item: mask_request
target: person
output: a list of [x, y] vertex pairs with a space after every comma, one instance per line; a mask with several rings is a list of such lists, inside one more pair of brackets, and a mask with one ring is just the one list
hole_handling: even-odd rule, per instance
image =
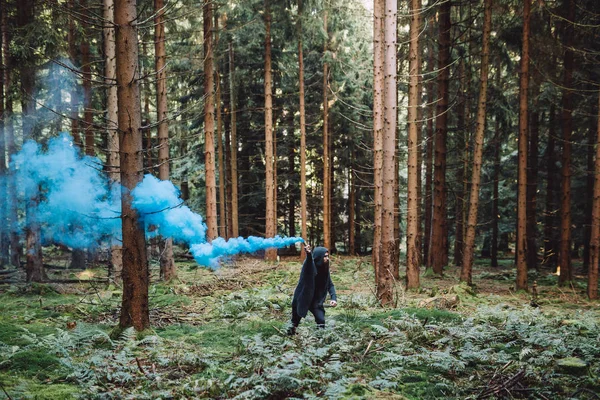
[[334, 307], [337, 306], [337, 298], [335, 288], [330, 275], [330, 267], [329, 252], [327, 248], [323, 247], [317, 247], [311, 251], [311, 245], [305, 245], [306, 258], [303, 264], [298, 283], [293, 295], [291, 325], [287, 330], [288, 335], [294, 335], [301, 319], [305, 317], [309, 311], [314, 315], [315, 321], [318, 327], [323, 328], [325, 325], [325, 316], [324, 303], [328, 293], [331, 295], [330, 306]]

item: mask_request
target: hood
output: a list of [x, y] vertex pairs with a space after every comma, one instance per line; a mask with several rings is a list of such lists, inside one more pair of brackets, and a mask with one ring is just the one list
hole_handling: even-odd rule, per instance
[[323, 259], [325, 254], [328, 253], [328, 249], [324, 247], [318, 247], [314, 248], [312, 253], [315, 264], [317, 268], [319, 268], [323, 267]]

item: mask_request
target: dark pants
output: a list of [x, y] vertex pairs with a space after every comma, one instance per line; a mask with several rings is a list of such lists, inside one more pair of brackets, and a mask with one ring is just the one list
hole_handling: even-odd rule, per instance
[[[325, 325], [325, 310], [322, 304], [311, 308], [308, 310], [314, 315], [315, 321], [318, 327], [323, 328]], [[292, 304], [292, 318], [291, 320], [293, 327], [297, 327], [300, 322], [302, 317], [297, 314], [295, 304]]]

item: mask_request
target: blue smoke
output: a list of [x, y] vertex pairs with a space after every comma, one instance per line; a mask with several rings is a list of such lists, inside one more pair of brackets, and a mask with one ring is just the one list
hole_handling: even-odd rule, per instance
[[[121, 187], [111, 184], [102, 169], [102, 163], [98, 158], [81, 155], [70, 135], [63, 133], [59, 137], [50, 139], [46, 151], [37, 143], [30, 141], [24, 144], [22, 150], [14, 156], [10, 168], [15, 174], [18, 183], [20, 206], [34, 207], [32, 221], [42, 226], [44, 244], [59, 243], [77, 249], [95, 247], [100, 243], [121, 240], [120, 199]], [[299, 237], [287, 237], [263, 238], [257, 237], [224, 239], [220, 237], [208, 243], [206, 236], [207, 229], [202, 217], [185, 206], [178, 189], [169, 181], [162, 181], [151, 175], [146, 175], [143, 180], [132, 192], [132, 206], [138, 211], [141, 221], [145, 224], [148, 237], [160, 235], [165, 238], [172, 238], [175, 242], [188, 246], [197, 263], [201, 265], [216, 268], [221, 258], [242, 253], [251, 253], [273, 247], [282, 248], [304, 240]], [[40, 200], [32, 203], [26, 193], [40, 191]]]

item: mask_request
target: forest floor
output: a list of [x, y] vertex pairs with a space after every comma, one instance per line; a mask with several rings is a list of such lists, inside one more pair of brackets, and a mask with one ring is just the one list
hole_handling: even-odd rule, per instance
[[474, 290], [458, 283], [459, 269], [447, 267], [443, 278], [421, 274], [421, 290], [405, 292], [399, 283], [396, 287], [396, 307], [384, 309], [377, 305], [370, 257], [332, 256], [332, 277], [338, 293], [338, 308], [326, 307], [326, 329], [317, 329], [309, 313], [294, 337], [286, 336], [292, 295], [302, 265], [298, 257], [284, 257], [276, 264], [249, 257], [237, 259], [215, 271], [199, 268], [184, 258], [177, 259], [178, 279], [167, 284], [158, 281], [158, 264], [151, 262], [150, 312], [152, 329], [141, 333], [116, 330], [121, 302], [121, 288], [107, 281], [105, 268], [97, 267], [84, 270], [68, 269], [68, 256], [53, 251], [47, 258], [50, 284], [24, 284], [22, 272], [0, 273], [0, 399], [192, 399], [196, 398], [245, 399], [325, 398], [330, 399], [472, 399], [507, 398], [558, 399], [600, 399], [600, 303], [585, 300], [585, 276], [577, 275], [572, 287], [558, 287], [556, 274], [529, 272], [530, 287], [536, 282], [537, 298], [530, 293], [514, 291], [515, 271], [509, 258], [499, 268], [489, 268], [489, 260], [479, 259], [473, 273]]

